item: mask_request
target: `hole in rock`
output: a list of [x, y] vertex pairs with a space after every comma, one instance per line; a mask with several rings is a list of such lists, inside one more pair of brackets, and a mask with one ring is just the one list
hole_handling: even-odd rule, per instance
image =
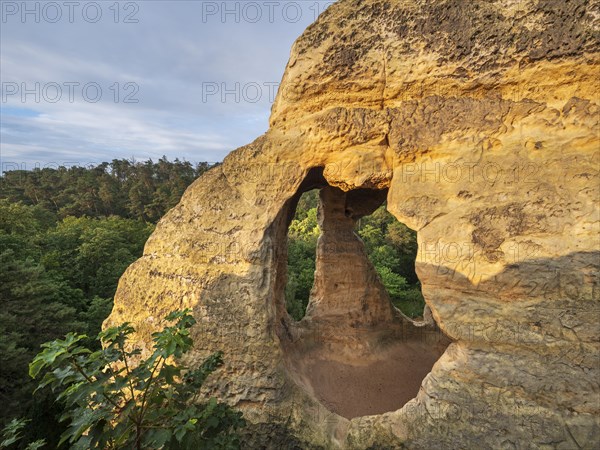
[[385, 208], [387, 190], [358, 189], [346, 192], [328, 185], [322, 175], [322, 169], [313, 169], [296, 195], [282, 212], [277, 230], [277, 278], [276, 287], [279, 309], [278, 333], [285, 356], [289, 375], [302, 388], [331, 411], [348, 418], [394, 411], [416, 396], [423, 380], [450, 342], [440, 331], [424, 304], [414, 266], [416, 254], [416, 238], [414, 233], [394, 218]]
[[317, 221], [317, 213], [319, 189], [314, 189], [302, 194], [297, 205], [295, 215], [288, 228], [288, 235], [287, 282], [285, 290], [286, 309], [291, 317], [296, 320], [300, 320], [305, 314], [314, 278], [317, 242], [320, 232]]
[[[372, 263], [394, 306], [411, 319], [418, 320], [422, 319], [425, 304], [418, 278], [415, 271], [415, 261], [417, 253], [417, 241], [415, 232], [400, 222], [387, 210], [385, 202], [371, 214], [356, 220], [355, 231], [364, 243], [368, 259]], [[319, 188], [302, 193], [298, 201], [293, 219], [288, 227], [288, 239], [287, 282], [285, 290], [286, 308], [290, 316], [299, 321], [305, 314], [314, 280], [317, 241], [320, 234], [317, 218], [317, 212], [319, 201]], [[345, 217], [352, 217], [352, 209], [345, 209]], [[338, 283], [334, 283], [334, 287], [338, 288]]]

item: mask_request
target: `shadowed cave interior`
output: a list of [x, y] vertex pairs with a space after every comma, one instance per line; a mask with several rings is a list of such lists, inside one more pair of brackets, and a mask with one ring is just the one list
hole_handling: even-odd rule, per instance
[[[362, 217], [372, 214], [386, 200], [387, 190], [358, 189], [345, 192], [326, 183], [321, 169], [317, 168], [311, 171], [296, 194], [288, 203], [275, 225], [277, 277], [276, 284], [278, 327], [277, 331], [285, 356], [289, 376], [310, 395], [329, 410], [347, 418], [376, 414], [397, 410], [417, 395], [422, 381], [451, 341], [439, 330], [426, 306], [422, 320], [411, 320], [395, 308], [373, 265], [368, 259], [364, 244], [355, 231], [356, 222]], [[320, 233], [317, 244], [314, 280], [305, 316], [296, 322], [285, 309], [285, 288], [287, 281], [287, 232], [301, 194], [313, 189], [319, 189], [318, 222]]]

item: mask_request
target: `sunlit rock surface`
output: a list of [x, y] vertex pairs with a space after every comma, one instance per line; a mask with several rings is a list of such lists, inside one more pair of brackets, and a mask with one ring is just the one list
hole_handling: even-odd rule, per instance
[[[599, 52], [600, 7], [597, 1], [504, 0], [500, 1], [342, 0], [330, 7], [295, 43], [272, 112], [269, 132], [230, 154], [221, 165], [204, 174], [160, 222], [147, 244], [143, 255], [122, 277], [107, 325], [128, 321], [137, 325], [139, 343], [146, 346], [165, 315], [173, 309], [191, 307], [199, 323], [195, 330], [196, 351], [190, 364], [214, 350], [224, 350], [226, 365], [211, 381], [209, 391], [242, 409], [250, 423], [246, 448], [399, 448], [422, 449], [475, 448], [595, 448], [600, 438], [599, 301]], [[418, 231], [417, 269], [427, 304], [423, 322], [413, 323], [389, 306], [385, 294], [348, 227], [353, 217], [367, 214], [387, 198], [388, 209], [400, 221]], [[287, 227], [301, 192], [317, 187], [322, 189], [325, 229], [307, 318], [297, 324], [285, 312]], [[421, 379], [441, 353], [439, 358], [418, 389]]]

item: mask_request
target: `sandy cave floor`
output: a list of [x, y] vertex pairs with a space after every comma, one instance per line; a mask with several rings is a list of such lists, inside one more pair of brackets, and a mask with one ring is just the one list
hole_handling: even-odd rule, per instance
[[328, 409], [344, 417], [349, 418], [382, 413], [397, 410], [417, 395], [422, 381], [442, 354], [445, 346], [433, 346], [429, 343], [418, 341], [398, 343], [366, 361], [364, 357], [358, 358], [354, 361], [347, 360], [343, 362], [332, 359], [324, 359], [322, 353], [309, 357], [303, 358], [304, 362], [296, 365], [296, 369], [302, 371], [302, 378], [309, 383], [314, 396]]

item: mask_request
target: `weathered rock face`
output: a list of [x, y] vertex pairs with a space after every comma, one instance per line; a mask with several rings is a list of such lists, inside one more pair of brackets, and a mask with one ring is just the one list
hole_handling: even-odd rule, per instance
[[[330, 7], [295, 43], [273, 110], [269, 132], [236, 151], [190, 187], [179, 204], [164, 217], [146, 245], [144, 256], [130, 267], [121, 279], [108, 325], [127, 320], [138, 326], [140, 343], [148, 342], [161, 317], [175, 308], [191, 307], [197, 319], [195, 360], [216, 349], [225, 350], [226, 367], [212, 380], [211, 390], [242, 409], [254, 425], [248, 437], [248, 448], [511, 448], [593, 448], [600, 437], [599, 301], [599, 177], [598, 96], [600, 7], [597, 1], [520, 0], [464, 1], [343, 0]], [[353, 220], [375, 208], [386, 195], [389, 212], [419, 233], [417, 269], [429, 310], [423, 323], [414, 324], [394, 312], [350, 230]], [[315, 187], [322, 189], [322, 233], [313, 292], [306, 320], [296, 323], [285, 313], [286, 232], [300, 194]], [[325, 402], [333, 381], [318, 378], [328, 363], [343, 374], [363, 372], [358, 385], [348, 385], [348, 396], [370, 389], [367, 382], [391, 371], [402, 384], [415, 355], [421, 354], [429, 367], [447, 344], [446, 337], [452, 341], [426, 377], [414, 399], [377, 408], [354, 409]], [[407, 363], [388, 368], [390, 358]]]
[[[354, 231], [356, 220], [365, 214], [356, 214], [355, 210], [368, 205], [369, 199], [367, 192], [355, 199], [348, 198], [359, 190], [346, 193], [339, 188], [325, 187], [320, 190], [321, 202], [319, 225], [321, 232], [317, 247], [316, 271], [314, 287], [310, 300], [310, 307], [308, 314], [312, 321], [331, 322], [330, 326], [340, 325], [345, 328], [355, 326], [371, 327], [378, 324], [392, 321], [394, 317], [392, 305], [387, 294], [367, 256], [363, 243]], [[374, 207], [363, 212], [370, 213], [382, 203], [383, 198], [378, 202], [371, 203]], [[385, 191], [374, 191], [381, 198]]]

